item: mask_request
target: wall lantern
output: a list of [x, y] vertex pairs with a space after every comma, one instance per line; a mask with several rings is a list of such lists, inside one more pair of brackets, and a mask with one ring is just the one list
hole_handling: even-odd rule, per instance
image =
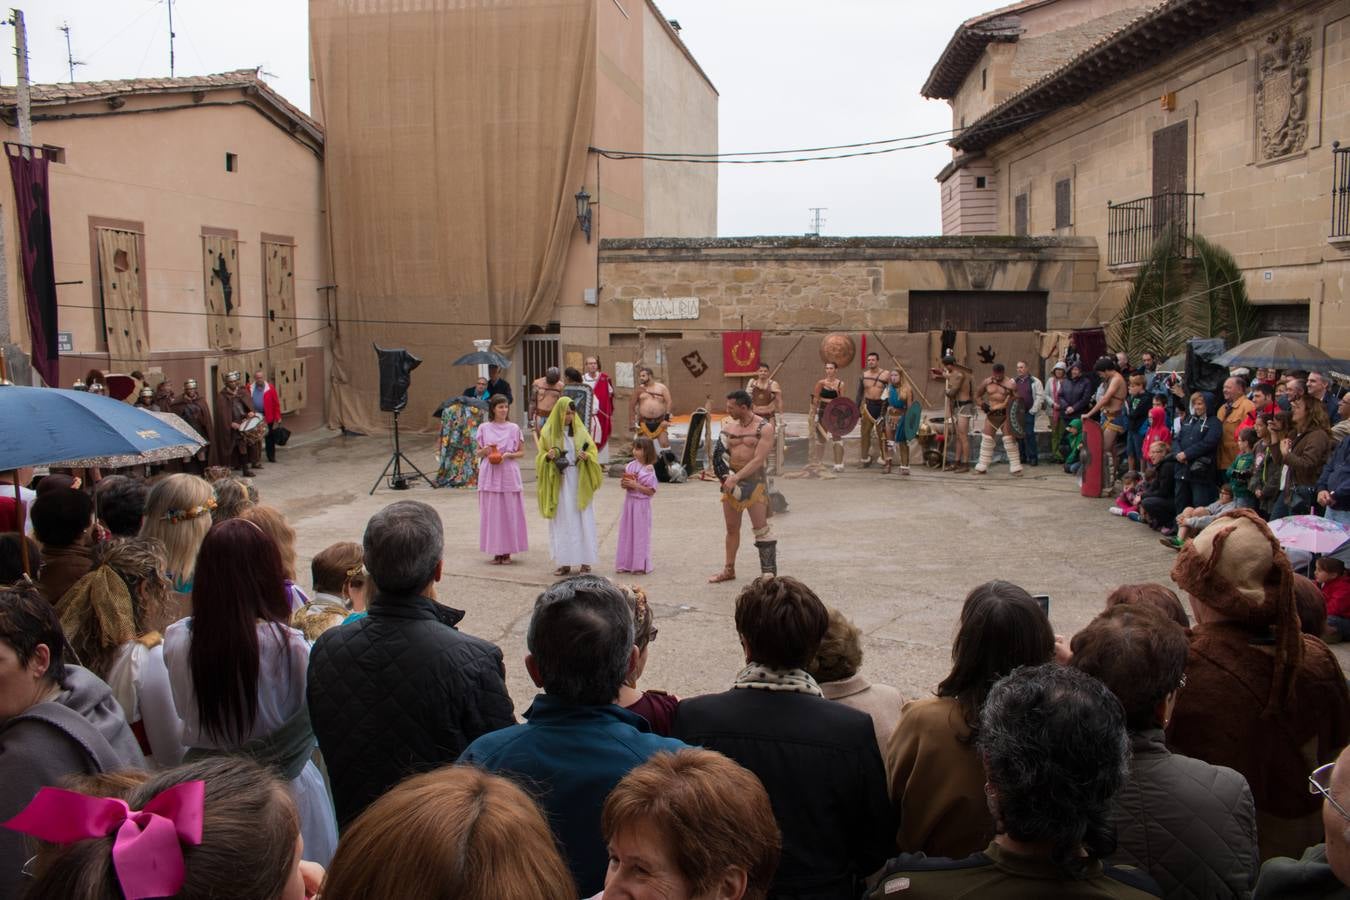
[[575, 194], [578, 224], [584, 233], [588, 244], [591, 239], [592, 222], [591, 197], [584, 187]]

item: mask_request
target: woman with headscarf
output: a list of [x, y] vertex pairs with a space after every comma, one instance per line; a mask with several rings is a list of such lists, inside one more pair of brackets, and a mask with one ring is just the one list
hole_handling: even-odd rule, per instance
[[540, 433], [536, 464], [537, 496], [541, 515], [550, 521], [550, 538], [551, 554], [558, 567], [553, 574], [560, 576], [570, 575], [573, 565], [585, 574], [597, 560], [597, 531], [591, 501], [603, 478], [603, 473], [596, 460], [596, 445], [580, 418], [574, 414], [570, 398], [562, 395], [555, 404]]
[[100, 544], [93, 552], [95, 567], [69, 590], [55, 608], [70, 645], [86, 667], [110, 686], [147, 760], [156, 769], [177, 765], [183, 757], [182, 726], [173, 700], [167, 667], [164, 661], [162, 632], [178, 615], [169, 577], [164, 547], [156, 538], [130, 538]]

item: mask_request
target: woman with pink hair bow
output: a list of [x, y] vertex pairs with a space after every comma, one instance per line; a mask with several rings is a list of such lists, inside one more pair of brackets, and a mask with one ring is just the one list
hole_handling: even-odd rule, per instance
[[259, 764], [241, 758], [219, 757], [192, 763], [151, 775], [140, 771], [73, 779], [77, 791], [45, 787], [19, 815], [3, 823], [5, 829], [39, 839], [37, 852], [23, 868], [29, 882], [24, 897], [40, 900], [138, 900], [170, 896], [190, 900], [228, 896], [237, 900], [304, 900], [315, 895], [325, 874], [318, 864], [301, 861], [302, 845], [297, 809], [284, 783]]

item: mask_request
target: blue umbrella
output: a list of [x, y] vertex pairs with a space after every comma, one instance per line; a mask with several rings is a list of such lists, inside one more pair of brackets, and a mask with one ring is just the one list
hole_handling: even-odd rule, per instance
[[109, 397], [66, 389], [0, 386], [0, 471], [90, 457], [142, 454], [187, 445], [188, 441], [184, 435], [150, 413]]

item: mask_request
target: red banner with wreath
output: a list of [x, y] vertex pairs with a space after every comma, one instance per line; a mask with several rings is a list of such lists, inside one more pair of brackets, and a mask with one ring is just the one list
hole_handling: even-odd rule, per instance
[[728, 376], [744, 376], [756, 374], [761, 358], [760, 352], [762, 331], [736, 331], [722, 333], [724, 374]]

